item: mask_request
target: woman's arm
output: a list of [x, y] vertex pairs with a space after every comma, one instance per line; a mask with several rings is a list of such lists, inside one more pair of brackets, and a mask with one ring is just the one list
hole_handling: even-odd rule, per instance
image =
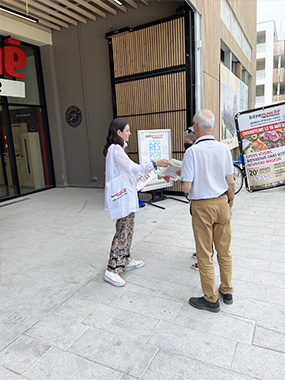
[[[141, 175], [145, 175], [154, 169], [154, 165], [151, 161], [141, 165], [137, 164], [130, 159], [121, 146], [117, 145], [116, 145], [114, 149], [114, 157], [116, 162], [122, 170], [128, 174], [129, 175], [135, 178], [139, 177]], [[169, 165], [169, 161], [167, 160], [158, 160], [156, 163], [157, 166], [165, 166], [165, 167]]]

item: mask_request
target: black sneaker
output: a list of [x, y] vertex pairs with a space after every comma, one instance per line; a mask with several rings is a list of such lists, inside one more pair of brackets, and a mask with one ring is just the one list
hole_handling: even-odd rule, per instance
[[219, 293], [222, 295], [224, 303], [230, 305], [228, 304], [232, 304], [233, 302], [233, 298], [232, 294], [228, 293], [226, 294], [222, 294], [219, 289]]
[[194, 307], [203, 310], [205, 310], [213, 312], [219, 312], [220, 310], [219, 300], [213, 303], [208, 301], [203, 298], [205, 297], [195, 298], [197, 297], [193, 297], [189, 299], [189, 304]]

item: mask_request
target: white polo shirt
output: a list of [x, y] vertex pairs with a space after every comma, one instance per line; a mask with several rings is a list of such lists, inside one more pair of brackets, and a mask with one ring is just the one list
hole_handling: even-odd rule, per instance
[[181, 181], [190, 182], [193, 184], [189, 193], [189, 199], [195, 200], [213, 198], [220, 196], [228, 190], [228, 185], [225, 177], [228, 175], [233, 174], [233, 166], [231, 154], [228, 146], [223, 143], [216, 141], [214, 137], [210, 135], [206, 135], [197, 139], [192, 147], [187, 149], [184, 155], [181, 176]]

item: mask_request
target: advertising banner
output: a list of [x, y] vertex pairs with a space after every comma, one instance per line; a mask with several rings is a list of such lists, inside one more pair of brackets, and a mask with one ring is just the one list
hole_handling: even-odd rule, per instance
[[237, 112], [244, 111], [248, 109], [248, 86], [234, 75], [229, 69], [222, 64], [220, 64], [220, 84], [221, 82], [220, 95], [221, 99], [220, 100], [221, 109], [220, 122], [220, 140], [228, 145], [230, 149], [236, 148], [238, 145], [238, 141], [234, 121], [234, 117]]
[[239, 141], [240, 149], [243, 155], [243, 160], [246, 176], [247, 190], [252, 191], [266, 189], [278, 186], [285, 185], [285, 103], [280, 103], [274, 105], [239, 113], [235, 118]]
[[[170, 160], [172, 155], [171, 142], [171, 129], [158, 129], [156, 130], [138, 130], [138, 146], [139, 162], [140, 164], [145, 163], [151, 160], [156, 161], [160, 159], [165, 159]], [[153, 179], [144, 186], [140, 191], [148, 191], [172, 186], [172, 182], [168, 183], [163, 179], [159, 177], [159, 173], [162, 168], [159, 168], [153, 172], [155, 175]]]

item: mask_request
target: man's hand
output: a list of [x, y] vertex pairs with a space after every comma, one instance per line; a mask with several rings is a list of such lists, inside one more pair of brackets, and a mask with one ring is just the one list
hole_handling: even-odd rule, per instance
[[169, 161], [170, 160], [162, 159], [157, 161], [156, 160], [156, 165], [160, 167], [167, 167], [171, 165]]

